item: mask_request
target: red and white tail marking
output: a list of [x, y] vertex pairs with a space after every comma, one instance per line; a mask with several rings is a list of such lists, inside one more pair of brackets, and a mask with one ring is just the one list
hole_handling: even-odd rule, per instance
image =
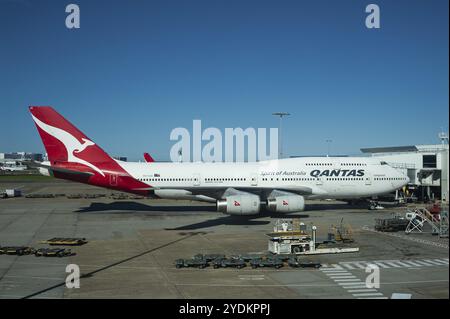
[[88, 173], [79, 181], [98, 186], [107, 187], [127, 191], [148, 188], [148, 185], [137, 180], [130, 176], [130, 174], [104, 151], [83, 133], [51, 107], [47, 106], [30, 106], [29, 110], [35, 123], [48, 155], [50, 166], [55, 168], [55, 177], [73, 180], [77, 178], [79, 179], [81, 175], [74, 175], [73, 173]]

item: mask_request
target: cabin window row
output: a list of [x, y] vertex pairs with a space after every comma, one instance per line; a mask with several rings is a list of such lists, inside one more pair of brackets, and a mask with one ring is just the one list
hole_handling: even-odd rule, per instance
[[224, 181], [245, 181], [248, 179], [244, 178], [205, 178], [205, 181], [211, 182]]
[[375, 180], [406, 180], [406, 178], [400, 177], [396, 178], [375, 178]]
[[262, 178], [262, 181], [280, 181], [278, 180], [285, 181], [313, 181], [320, 180], [317, 178], [269, 178]]
[[193, 179], [191, 178], [141, 178], [140, 181], [147, 181], [145, 182], [152, 181], [185, 181], [193, 181]]
[[[331, 163], [306, 163], [306, 166], [333, 166], [333, 164]], [[341, 166], [367, 166], [367, 164], [363, 163], [341, 163]]]
[[328, 178], [325, 180], [332, 181], [345, 181], [343, 180], [352, 181], [362, 181], [365, 179], [363, 178], [352, 177], [350, 178]]

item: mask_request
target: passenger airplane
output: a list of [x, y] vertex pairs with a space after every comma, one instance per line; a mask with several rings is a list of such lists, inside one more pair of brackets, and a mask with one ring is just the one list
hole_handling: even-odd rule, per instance
[[21, 165], [19, 161], [9, 161], [7, 162], [0, 162], [0, 170], [5, 171], [11, 171], [9, 172], [18, 171], [23, 171], [27, 169], [28, 168], [24, 165]]
[[275, 212], [285, 212], [302, 211], [305, 207], [305, 199], [338, 199], [367, 198], [394, 191], [408, 183], [410, 179], [384, 162], [373, 158], [351, 157], [317, 157], [284, 159], [247, 163], [186, 163], [132, 162], [125, 162], [113, 159], [96, 144], [51, 107], [30, 106], [30, 111], [48, 155], [49, 161], [40, 164], [35, 162], [43, 174], [73, 181], [146, 196], [153, 198], [182, 199], [216, 202], [218, 211], [232, 215], [251, 215], [259, 213], [262, 207]]

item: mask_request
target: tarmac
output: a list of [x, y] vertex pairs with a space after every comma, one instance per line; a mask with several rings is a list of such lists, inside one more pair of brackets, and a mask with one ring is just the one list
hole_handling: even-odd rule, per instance
[[[375, 218], [389, 217], [393, 212], [404, 213], [405, 208], [387, 206], [384, 210], [370, 211], [365, 207], [356, 207], [335, 201], [307, 201], [306, 211], [290, 214], [264, 213], [250, 218], [224, 215], [217, 212], [214, 205], [199, 202], [141, 199], [115, 199], [110, 197], [111, 191], [86, 185], [51, 179], [30, 181], [0, 179], [0, 190], [8, 188], [20, 188], [24, 194], [102, 194], [106, 197], [69, 199], [64, 196], [49, 198], [20, 198], [0, 199], [0, 246], [13, 246], [24, 245], [38, 248], [47, 246], [38, 242], [54, 237], [85, 237], [89, 242], [85, 245], [71, 248], [77, 255], [64, 258], [0, 255], [0, 298], [250, 298], [255, 299], [286, 298], [331, 298], [336, 299], [379, 298], [385, 299], [401, 294], [415, 299], [432, 298], [449, 298], [449, 255], [448, 240], [427, 233], [406, 235], [402, 232], [392, 233], [380, 233], [373, 230]], [[360, 247], [360, 252], [346, 254], [303, 256], [303, 260], [320, 262], [323, 266], [319, 269], [270, 268], [216, 269], [209, 267], [204, 269], [190, 268], [176, 269], [174, 263], [177, 258], [189, 258], [198, 253], [216, 253], [230, 255], [267, 252], [268, 234], [273, 230], [273, 224], [279, 218], [298, 218], [307, 225], [315, 224], [318, 228], [318, 239], [325, 239], [331, 225], [338, 225], [342, 219], [352, 227], [355, 243], [351, 246]], [[75, 263], [81, 271], [80, 288], [67, 288], [65, 283], [67, 275], [66, 266]], [[366, 272], [368, 264], [378, 265], [380, 272], [380, 286], [367, 287], [366, 280], [370, 273]]]

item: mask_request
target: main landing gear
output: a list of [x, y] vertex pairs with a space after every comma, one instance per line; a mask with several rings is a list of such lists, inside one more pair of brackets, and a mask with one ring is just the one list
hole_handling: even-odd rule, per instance
[[370, 199], [368, 209], [371, 210], [379, 210], [384, 209], [384, 207], [380, 205], [377, 201], [371, 200]]

